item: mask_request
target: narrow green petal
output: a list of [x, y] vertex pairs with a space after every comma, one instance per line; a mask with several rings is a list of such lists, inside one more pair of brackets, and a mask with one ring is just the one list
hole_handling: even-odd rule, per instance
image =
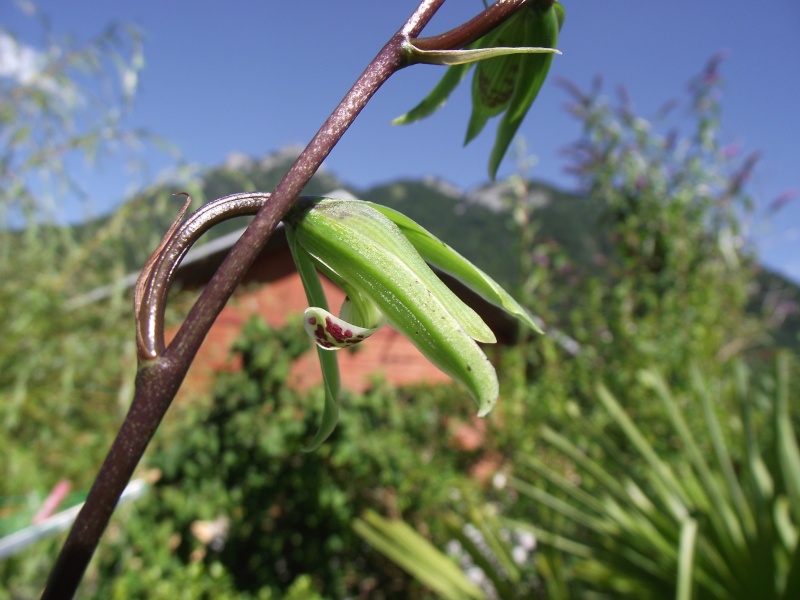
[[333, 352], [329, 352], [317, 347], [317, 351], [323, 377], [323, 382], [325, 394], [325, 400], [319, 429], [310, 443], [302, 451], [309, 452], [318, 449], [334, 430], [338, 422], [339, 416], [339, 399], [340, 393], [339, 372], [337, 354]]
[[347, 296], [340, 309], [339, 318], [360, 327], [376, 330], [386, 324], [386, 319], [378, 306], [368, 297], [354, 289], [347, 289]]
[[472, 65], [466, 64], [449, 67], [443, 77], [430, 93], [415, 107], [403, 115], [391, 121], [391, 125], [403, 125], [415, 122], [429, 116], [444, 105], [452, 92], [466, 75]]
[[[395, 225], [366, 202], [323, 200], [311, 205], [302, 205], [287, 217], [295, 229], [298, 243], [313, 257], [327, 266], [374, 301], [385, 315], [390, 325], [405, 335], [437, 367], [464, 385], [474, 397], [479, 407], [479, 415], [486, 415], [495, 404], [498, 394], [498, 385], [495, 371], [483, 352], [454, 316], [452, 310], [456, 305], [474, 313], [438, 279]], [[447, 292], [440, 293], [439, 286]], [[475, 318], [482, 323], [476, 313]]]
[[556, 14], [558, 25], [559, 33], [565, 20], [565, 10], [562, 4], [557, 1], [554, 5], [554, 10]]
[[452, 248], [411, 219], [399, 212], [381, 205], [369, 203], [376, 209], [397, 225], [409, 241], [426, 261], [442, 271], [456, 278], [487, 301], [504, 310], [538, 333], [542, 333], [541, 329], [527, 311], [495, 281]]
[[[336, 353], [327, 352], [317, 347], [318, 355], [322, 372], [325, 395], [322, 418], [319, 428], [312, 441], [304, 450], [309, 452], [317, 449], [330, 435], [338, 422], [340, 386], [340, 377]], [[327, 301], [317, 272], [311, 257], [297, 243], [295, 233], [288, 224], [285, 228], [288, 243], [304, 288], [309, 304], [327, 309]]]

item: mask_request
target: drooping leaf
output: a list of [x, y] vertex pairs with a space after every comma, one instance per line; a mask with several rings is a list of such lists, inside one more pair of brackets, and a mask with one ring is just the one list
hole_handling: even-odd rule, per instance
[[[538, 54], [520, 60], [518, 83], [508, 104], [508, 108], [502, 117], [497, 129], [495, 142], [489, 159], [489, 173], [491, 178], [495, 179], [498, 168], [519, 128], [538, 94], [548, 74], [553, 58], [553, 54]], [[525, 38], [530, 46], [556, 47], [560, 25], [555, 6], [561, 6], [556, 4], [545, 12], [533, 6], [528, 12], [528, 17], [525, 21]]]
[[403, 115], [392, 120], [390, 124], [397, 125], [403, 125], [413, 123], [429, 116], [442, 107], [446, 102], [452, 92], [458, 85], [468, 72], [471, 66], [470, 64], [460, 64], [448, 68], [444, 76], [429, 94], [415, 107]]

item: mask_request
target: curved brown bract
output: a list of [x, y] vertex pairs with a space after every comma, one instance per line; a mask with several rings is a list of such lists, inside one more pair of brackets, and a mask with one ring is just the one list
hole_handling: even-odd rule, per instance
[[168, 292], [176, 270], [183, 258], [195, 242], [214, 225], [235, 217], [253, 215], [270, 199], [271, 194], [267, 192], [246, 192], [222, 197], [207, 203], [191, 214], [184, 222], [180, 222], [191, 200], [188, 196], [183, 209], [143, 269], [137, 282], [134, 298], [138, 356], [140, 363], [156, 359], [165, 351], [164, 328], [164, 316]]

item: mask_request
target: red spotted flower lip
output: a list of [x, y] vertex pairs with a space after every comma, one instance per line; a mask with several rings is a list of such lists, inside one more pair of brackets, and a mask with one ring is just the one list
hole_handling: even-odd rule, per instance
[[306, 317], [306, 329], [310, 329], [314, 338], [319, 345], [327, 350], [332, 350], [338, 348], [345, 348], [353, 346], [367, 338], [370, 334], [358, 333], [354, 333], [352, 324], [346, 329], [337, 321], [344, 322], [330, 315], [325, 318], [325, 325], [321, 324], [316, 316], [312, 316]]
[[319, 308], [311, 307], [304, 312], [304, 325], [307, 332], [322, 349], [333, 350], [350, 347], [364, 340], [375, 332], [378, 328], [371, 329], [355, 326]]

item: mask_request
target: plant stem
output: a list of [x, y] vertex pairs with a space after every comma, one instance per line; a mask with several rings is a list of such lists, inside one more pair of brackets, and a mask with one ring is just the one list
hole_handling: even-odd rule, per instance
[[457, 27], [437, 36], [414, 39], [414, 46], [421, 50], [449, 50], [463, 48], [481, 37], [504, 21], [515, 12], [520, 9], [521, 5], [534, 0], [506, 0], [496, 2], [471, 20]]
[[[48, 600], [73, 596], [121, 495], [151, 439], [177, 392], [201, 344], [216, 318], [280, 221], [327, 156], [370, 99], [393, 73], [409, 64], [403, 45], [419, 34], [445, 0], [423, 0], [404, 26], [394, 35], [369, 65], [297, 159], [221, 265], [193, 307], [173, 340], [162, 356], [140, 365], [131, 407], [64, 544], [47, 582], [42, 598]], [[497, 25], [497, 14], [509, 15], [527, 0], [500, 1], [482, 13], [486, 18], [477, 17], [469, 22], [466, 35], [476, 39]], [[436, 44], [428, 42], [426, 46], [435, 48]]]

